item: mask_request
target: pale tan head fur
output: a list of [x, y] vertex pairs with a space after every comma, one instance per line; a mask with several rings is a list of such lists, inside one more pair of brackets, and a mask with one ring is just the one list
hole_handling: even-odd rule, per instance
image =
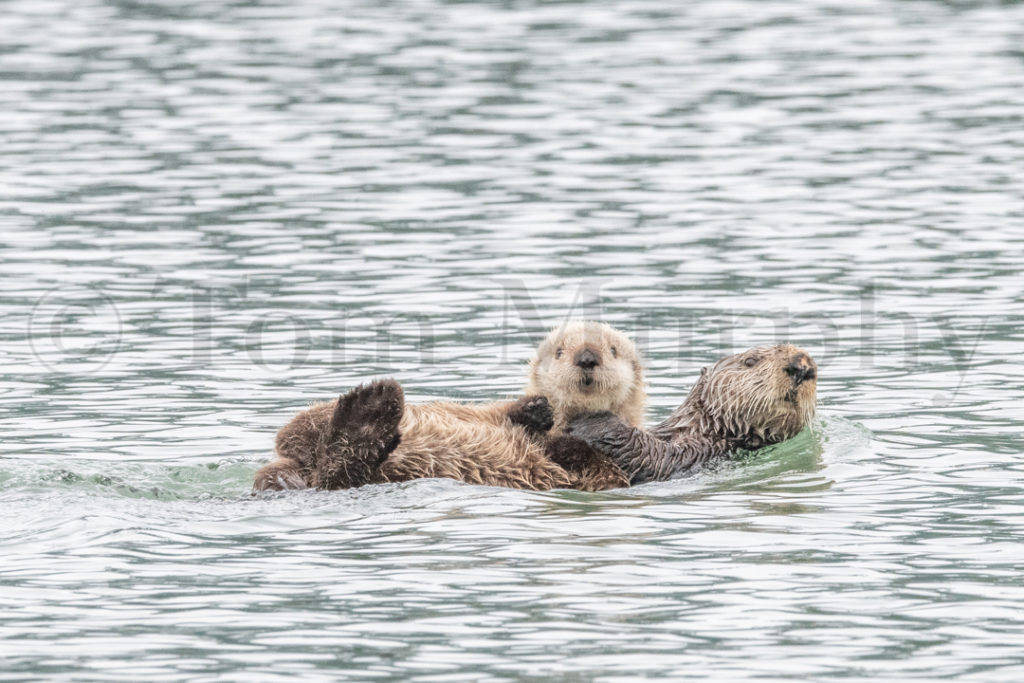
[[552, 405], [555, 415], [554, 431], [562, 431], [569, 421], [580, 414], [607, 411], [614, 413], [633, 426], [642, 425], [646, 400], [642, 362], [632, 341], [622, 333], [603, 323], [572, 321], [554, 329], [540, 345], [530, 363], [529, 380], [526, 393], [544, 395]]
[[675, 429], [686, 428], [703, 434], [727, 440], [740, 447], [752, 449], [791, 438], [804, 428], [815, 414], [817, 366], [808, 353], [793, 345], [783, 344], [769, 347], [757, 347], [722, 359], [709, 368], [703, 369], [700, 378], [677, 413], [679, 419]]

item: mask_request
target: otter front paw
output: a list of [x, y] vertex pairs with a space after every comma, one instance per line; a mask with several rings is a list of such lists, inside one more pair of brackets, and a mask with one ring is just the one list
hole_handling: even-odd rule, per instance
[[608, 444], [609, 438], [630, 428], [617, 416], [609, 412], [602, 412], [583, 415], [572, 420], [566, 428], [565, 433], [577, 438], [598, 449]]
[[554, 423], [553, 410], [548, 400], [543, 396], [525, 396], [519, 400], [508, 410], [508, 417], [511, 422], [522, 426], [531, 431], [542, 433], [549, 431]]

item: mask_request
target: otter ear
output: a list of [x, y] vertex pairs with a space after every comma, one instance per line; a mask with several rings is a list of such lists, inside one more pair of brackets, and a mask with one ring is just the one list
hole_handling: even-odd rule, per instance
[[700, 372], [701, 377], [705, 376], [707, 373], [708, 369], [707, 367], [703, 367]]

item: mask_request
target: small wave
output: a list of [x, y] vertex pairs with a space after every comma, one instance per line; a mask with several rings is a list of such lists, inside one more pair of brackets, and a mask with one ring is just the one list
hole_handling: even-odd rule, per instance
[[259, 466], [259, 462], [237, 459], [230, 459], [192, 465], [168, 465], [136, 462], [128, 463], [91, 460], [73, 460], [57, 465], [51, 460], [8, 460], [0, 463], [0, 495], [17, 492], [34, 493], [52, 489], [64, 489], [122, 498], [165, 500], [194, 500], [214, 497], [235, 498], [241, 495], [248, 495], [254, 473]]

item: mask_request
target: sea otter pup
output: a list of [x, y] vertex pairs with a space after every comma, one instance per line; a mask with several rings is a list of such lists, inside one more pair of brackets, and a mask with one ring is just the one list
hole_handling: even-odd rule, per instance
[[758, 347], [721, 359], [709, 369], [705, 368], [684, 402], [669, 418], [647, 432], [625, 423], [615, 415], [606, 413], [583, 416], [571, 422], [567, 431], [609, 456], [626, 472], [631, 484], [670, 479], [714, 458], [722, 457], [737, 449], [751, 450], [792, 438], [809, 423], [815, 412], [817, 368], [812, 358], [800, 348], [787, 344], [769, 347]]
[[447, 477], [471, 483], [530, 489], [572, 488], [598, 490], [627, 486], [628, 481], [619, 467], [578, 440], [561, 434], [569, 419], [594, 411], [607, 411], [633, 426], [641, 425], [646, 397], [641, 362], [634, 346], [626, 336], [607, 325], [591, 322], [572, 322], [552, 331], [539, 347], [530, 365], [528, 396], [516, 401], [472, 405], [449, 402], [405, 405], [401, 387], [394, 381], [378, 381], [356, 388], [332, 402], [317, 404], [299, 414], [276, 435], [277, 459], [256, 473], [254, 491], [312, 487], [330, 489], [431, 477]]

